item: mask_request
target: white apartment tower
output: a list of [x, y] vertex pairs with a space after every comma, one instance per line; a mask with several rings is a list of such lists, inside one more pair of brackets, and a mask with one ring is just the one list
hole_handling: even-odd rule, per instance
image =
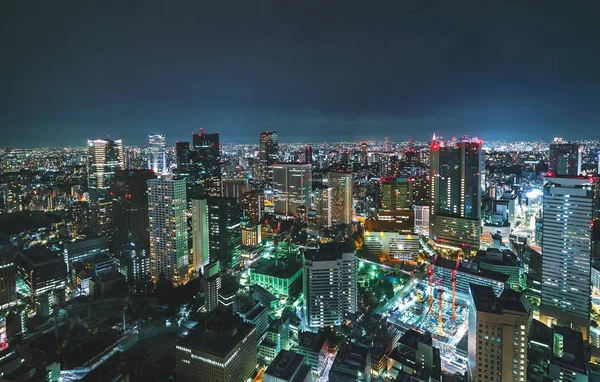
[[168, 280], [174, 283], [180, 283], [187, 273], [188, 266], [187, 241], [187, 225], [185, 213], [186, 209], [186, 179], [157, 178], [148, 180], [148, 198], [149, 216], [150, 244], [151, 276], [156, 281], [161, 274]]
[[192, 252], [193, 268], [198, 274], [209, 262], [209, 237], [208, 210], [207, 199], [191, 199], [192, 209], [192, 235], [193, 247]]
[[542, 296], [540, 310], [540, 320], [549, 326], [553, 324], [570, 327], [582, 332], [584, 339], [588, 338], [591, 304], [591, 262], [592, 240], [592, 223], [595, 216], [594, 205], [594, 186], [591, 179], [580, 177], [548, 177], [544, 187], [543, 204], [542, 263]]
[[323, 244], [318, 250], [307, 250], [304, 255], [303, 293], [305, 301], [304, 312], [308, 328], [318, 328], [328, 326], [338, 326], [342, 324], [345, 314], [354, 314], [357, 310], [357, 266], [354, 246], [349, 243], [332, 242]]

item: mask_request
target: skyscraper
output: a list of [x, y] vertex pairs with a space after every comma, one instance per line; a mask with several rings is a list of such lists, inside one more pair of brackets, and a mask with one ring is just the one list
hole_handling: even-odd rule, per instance
[[155, 177], [153, 170], [116, 170], [111, 188], [112, 198], [113, 227], [112, 231], [111, 242], [114, 253], [118, 253], [127, 244], [134, 242], [143, 249], [148, 250], [149, 244], [148, 191], [148, 186], [147, 181]]
[[177, 165], [176, 172], [178, 176], [185, 177], [189, 176], [190, 161], [192, 157], [192, 152], [190, 148], [189, 142], [181, 142], [177, 141], [176, 144], [175, 153]]
[[148, 180], [148, 195], [150, 242], [151, 276], [156, 281], [161, 274], [169, 281], [175, 283], [181, 282], [187, 273], [188, 265], [187, 223], [185, 215], [186, 207], [186, 183], [184, 179], [157, 178]]
[[277, 162], [279, 148], [278, 141], [278, 133], [273, 131], [274, 132], [260, 132], [259, 145], [259, 151], [260, 179], [270, 187], [273, 181], [273, 164]]
[[330, 172], [327, 177], [328, 183], [326, 184], [332, 188], [332, 212], [331, 210], [333, 224], [350, 224], [352, 221], [353, 212], [352, 203], [352, 175], [348, 173], [336, 172]]
[[88, 140], [87, 168], [89, 201], [89, 226], [94, 233], [101, 234], [110, 232], [111, 210], [110, 190], [115, 171], [124, 167], [123, 146], [121, 140], [101, 139]]
[[313, 164], [313, 151], [311, 146], [307, 146], [305, 149], [305, 163]]
[[324, 185], [320, 183], [313, 183], [313, 196], [314, 200], [313, 207], [316, 213], [315, 224], [318, 226], [323, 226], [327, 227], [331, 226], [332, 222], [332, 187]]
[[368, 165], [368, 142], [361, 142], [360, 145], [360, 164], [364, 166]]
[[149, 137], [148, 152], [149, 150], [149, 158], [148, 169], [152, 170], [156, 173], [165, 173], [167, 170], [166, 143], [166, 138], [164, 134], [150, 134]]
[[202, 282], [204, 293], [205, 308], [208, 313], [216, 309], [218, 305], [219, 291], [221, 287], [220, 265], [218, 261], [217, 261], [206, 264], [203, 268]]
[[0, 309], [4, 309], [16, 303], [16, 267], [15, 263], [17, 251], [10, 242], [7, 237], [0, 235]]
[[357, 309], [357, 266], [354, 245], [349, 243], [332, 242], [324, 244], [317, 250], [307, 250], [304, 254], [303, 290], [305, 302], [304, 311], [307, 327], [316, 328], [327, 326], [339, 326], [343, 321], [344, 315], [356, 313]]
[[193, 262], [193, 270], [199, 273], [209, 262], [209, 237], [208, 208], [207, 199], [192, 199], [192, 220]]
[[521, 294], [511, 291], [505, 291], [499, 298], [495, 294], [492, 287], [470, 284], [469, 324], [468, 329], [468, 372], [471, 381], [479, 382], [490, 381], [511, 381], [526, 382], [527, 378], [528, 330], [531, 317], [528, 304]]
[[305, 164], [285, 163], [287, 164], [277, 164], [273, 165], [273, 187], [275, 204], [274, 209], [275, 214], [286, 215], [290, 216], [296, 214], [297, 208], [301, 206], [310, 207], [311, 203], [312, 178], [311, 165]]
[[221, 169], [220, 167], [221, 153], [219, 141], [219, 133], [206, 134], [202, 128], [200, 134], [193, 134], [193, 143], [192, 164], [190, 170], [190, 179], [193, 186], [191, 189], [192, 193], [189, 197], [221, 196]]
[[251, 224], [255, 225], [260, 223], [261, 221], [264, 210], [264, 195], [262, 191], [256, 190], [245, 192], [242, 197], [242, 208], [244, 219], [248, 221]]
[[381, 184], [381, 211], [393, 212], [411, 211], [413, 203], [413, 192], [412, 181], [408, 178], [397, 178], [383, 181]]
[[248, 179], [242, 178], [237, 178], [235, 179], [222, 179], [222, 183], [221, 187], [222, 191], [222, 195], [221, 196], [229, 198], [234, 198], [240, 201], [244, 193], [249, 190], [248, 183]]
[[570, 326], [583, 333], [584, 339], [588, 339], [591, 305], [590, 292], [592, 237], [592, 221], [597, 213], [594, 209], [594, 189], [592, 181], [586, 178], [549, 177], [544, 187], [543, 204], [542, 261], [542, 296], [540, 310], [540, 320], [548, 325]]
[[232, 198], [214, 197], [207, 198], [208, 212], [209, 236], [209, 257], [211, 262], [218, 260], [224, 269], [235, 267], [239, 265], [240, 259], [241, 232], [240, 207], [237, 201]]
[[477, 140], [461, 141], [454, 145], [449, 143], [446, 147], [442, 141], [434, 140], [431, 145], [430, 159], [431, 163], [431, 187], [430, 194], [431, 198], [430, 213], [430, 236], [436, 243], [458, 248], [478, 250], [480, 238], [481, 202], [481, 142]]
[[575, 143], [566, 143], [558, 142], [550, 145], [549, 150], [549, 161], [548, 172], [551, 174], [561, 176], [578, 176], [581, 172], [581, 155], [580, 146]]

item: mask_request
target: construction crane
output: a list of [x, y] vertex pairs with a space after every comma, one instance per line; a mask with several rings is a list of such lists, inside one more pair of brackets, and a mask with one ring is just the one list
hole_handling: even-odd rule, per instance
[[434, 266], [437, 259], [437, 254], [435, 254], [428, 268], [429, 282], [429, 292], [430, 302], [429, 313], [432, 309], [433, 305], [433, 293], [434, 273]]
[[439, 312], [438, 335], [442, 336], [443, 322], [443, 300], [442, 296], [444, 291], [441, 279], [437, 279], [439, 280], [438, 287], [439, 308]]
[[456, 284], [457, 272], [460, 262], [460, 255], [457, 259], [454, 270], [453, 269], [451, 278], [452, 284], [452, 312], [451, 319], [454, 323], [455, 319], [455, 309], [456, 289]]

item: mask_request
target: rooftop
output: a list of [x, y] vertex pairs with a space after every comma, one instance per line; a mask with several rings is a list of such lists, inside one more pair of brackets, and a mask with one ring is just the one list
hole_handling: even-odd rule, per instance
[[200, 322], [190, 331], [188, 335], [179, 341], [178, 345], [191, 348], [214, 355], [221, 358], [226, 358], [237, 344], [256, 330], [253, 324], [245, 323], [238, 317], [232, 315], [229, 311], [221, 309], [217, 309], [205, 318], [204, 322]]
[[293, 261], [281, 260], [273, 259], [261, 258], [252, 265], [250, 269], [252, 273], [256, 273], [285, 279], [289, 278], [293, 276], [301, 270], [301, 265]]
[[[305, 365], [303, 356], [294, 352], [285, 350], [281, 350], [264, 373], [267, 375], [285, 380], [291, 380], [299, 369], [305, 369], [300, 371], [301, 376], [305, 377], [311, 370], [310, 366]], [[300, 375], [293, 380], [305, 380], [298, 378]]]
[[473, 284], [470, 284], [471, 296], [477, 311], [495, 314], [502, 314], [504, 310], [516, 312], [527, 313], [529, 308], [522, 301], [522, 294], [515, 292], [510, 292], [504, 293], [499, 297], [496, 296], [492, 287]]
[[[510, 276], [502, 273], [485, 269], [477, 269], [476, 264], [465, 262], [461, 262], [458, 268], [458, 272], [460, 272], [479, 276], [493, 280], [501, 282], [506, 283], [510, 277]], [[438, 256], [438, 257], [435, 263], [435, 267], [440, 267], [452, 270], [454, 270], [456, 263], [455, 261]]]
[[340, 256], [347, 253], [355, 253], [355, 249], [354, 245], [350, 242], [330, 242], [321, 244], [319, 249], [310, 249], [305, 252], [305, 258], [309, 260], [317, 261], [321, 261], [336, 260], [342, 257]]
[[314, 352], [320, 352], [322, 348], [325, 343], [326, 339], [324, 335], [320, 333], [306, 332], [300, 332], [299, 335], [299, 346], [303, 348], [309, 349]]

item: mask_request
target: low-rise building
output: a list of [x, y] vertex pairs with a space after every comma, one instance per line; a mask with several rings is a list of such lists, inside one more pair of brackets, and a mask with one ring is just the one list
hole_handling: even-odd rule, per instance
[[282, 350], [275, 358], [266, 370], [263, 379], [264, 382], [311, 382], [311, 367], [305, 364], [303, 356], [292, 351]]

